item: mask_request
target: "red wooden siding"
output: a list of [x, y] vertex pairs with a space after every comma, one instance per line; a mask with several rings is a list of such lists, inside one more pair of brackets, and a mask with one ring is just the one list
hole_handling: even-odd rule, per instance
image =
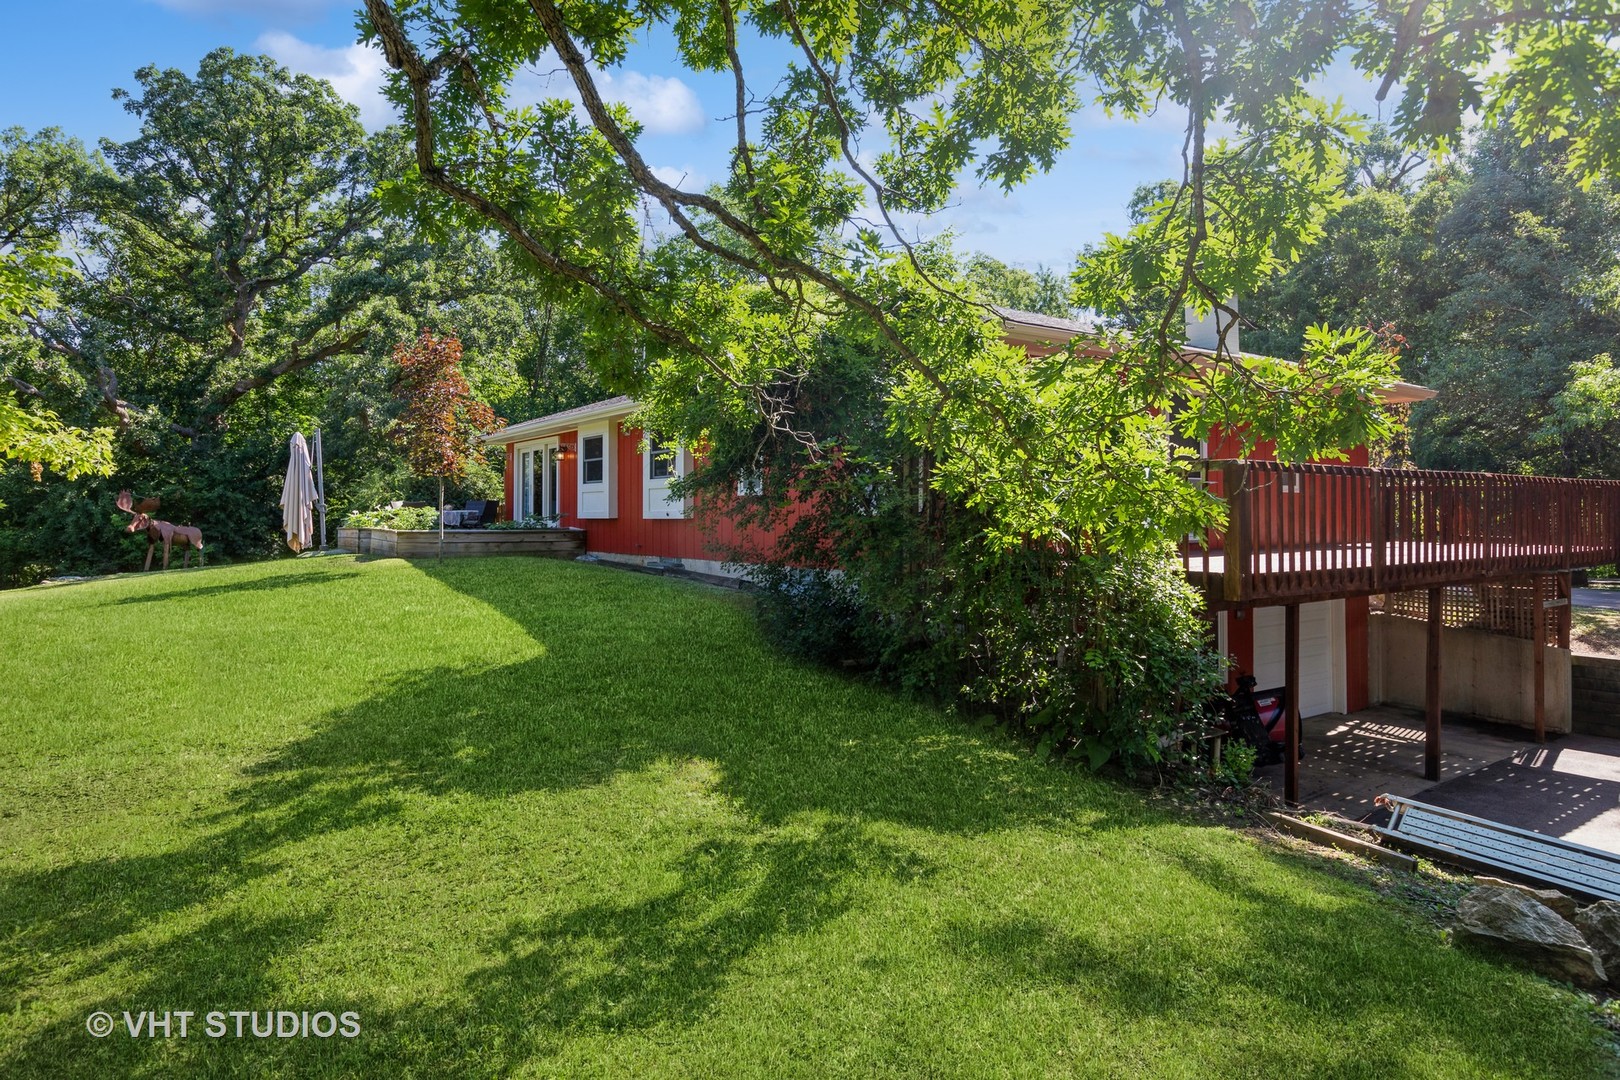
[[[703, 516], [701, 505], [693, 505], [685, 519], [645, 519], [642, 513], [646, 463], [638, 448], [642, 432], [611, 421], [618, 464], [615, 518], [582, 518], [578, 516], [579, 438], [578, 429], [557, 433], [558, 444], [571, 447], [559, 464], [559, 511], [562, 525], [585, 529], [587, 551], [607, 554], [672, 559], [723, 560], [733, 554], [738, 532], [730, 521], [716, 514], [712, 520]], [[509, 450], [509, 494], [514, 457]]]
[[1345, 601], [1346, 693], [1347, 712], [1356, 712], [1369, 706], [1369, 669], [1368, 626], [1370, 609], [1368, 597], [1353, 597]]

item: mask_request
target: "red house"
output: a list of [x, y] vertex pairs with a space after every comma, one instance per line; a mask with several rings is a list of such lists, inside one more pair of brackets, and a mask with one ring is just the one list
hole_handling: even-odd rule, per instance
[[[1369, 598], [1387, 593], [1428, 590], [1431, 659], [1422, 701], [1430, 712], [1430, 768], [1437, 776], [1439, 747], [1439, 618], [1443, 588], [1496, 581], [1552, 579], [1572, 569], [1612, 561], [1620, 544], [1620, 483], [1369, 468], [1365, 447], [1352, 448], [1346, 463], [1284, 467], [1264, 444], [1243, 457], [1239, 438], [1220, 433], [1200, 450], [1211, 465], [1209, 484], [1231, 504], [1228, 531], [1184, 548], [1186, 572], [1204, 590], [1220, 650], [1262, 687], [1289, 685], [1292, 718], [1357, 711], [1378, 700], [1401, 700], [1402, 689], [1384, 685], [1391, 666], [1369, 628]], [[602, 559], [730, 575], [723, 559], [736, 537], [725, 520], [701, 521], [701, 509], [669, 494], [670, 483], [691, 467], [690, 455], [656, 445], [640, 449], [642, 432], [624, 423], [636, 402], [619, 397], [511, 425], [485, 438], [506, 448], [506, 516], [542, 516], [584, 531], [586, 551]], [[1092, 324], [1003, 309], [1006, 339], [1034, 352], [1047, 351], [1093, 329]], [[1411, 403], [1435, 396], [1427, 388], [1398, 382], [1384, 393], [1390, 403]], [[1214, 326], [1189, 324], [1189, 349], [1213, 352]], [[1543, 701], [1535, 697], [1535, 729], [1542, 732]], [[1290, 679], [1290, 643], [1298, 663]]]

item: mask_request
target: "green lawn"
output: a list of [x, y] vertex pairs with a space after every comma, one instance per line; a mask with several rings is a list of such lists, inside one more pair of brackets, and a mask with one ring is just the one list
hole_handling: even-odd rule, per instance
[[[1575, 994], [1448, 947], [1434, 928], [1314, 860], [1156, 809], [1134, 791], [1034, 760], [1005, 739], [878, 691], [776, 658], [757, 641], [743, 597], [599, 567], [514, 558], [421, 564], [329, 558], [127, 578], [0, 595], [0, 1076], [346, 1075], [865, 1076], [1594, 1076], [1611, 1067], [1606, 1042]], [[207, 1038], [135, 1039], [86, 1033], [92, 1010], [356, 1010], [358, 1038]]]

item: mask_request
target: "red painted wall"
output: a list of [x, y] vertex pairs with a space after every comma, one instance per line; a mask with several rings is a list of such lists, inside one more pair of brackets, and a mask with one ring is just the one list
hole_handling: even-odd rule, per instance
[[[559, 463], [559, 510], [562, 525], [586, 530], [587, 551], [642, 557], [723, 560], [733, 553], [737, 531], [730, 521], [718, 515], [703, 515], [701, 504], [693, 505], [686, 519], [644, 519], [643, 514], [643, 489], [646, 463], [638, 448], [641, 431], [627, 428], [615, 421], [613, 425], [617, 467], [616, 518], [582, 518], [578, 516], [579, 433], [576, 429], [557, 434], [559, 444], [571, 447]], [[515, 457], [509, 448], [508, 488], [511, 492]]]
[[1347, 711], [1352, 712], [1367, 708], [1369, 704], [1369, 652], [1368, 647], [1369, 597], [1358, 597], [1345, 600], [1346, 692]]
[[1227, 634], [1227, 654], [1231, 661], [1227, 691], [1235, 691], [1237, 675], [1253, 672], [1254, 661], [1253, 626], [1252, 611], [1240, 609], [1226, 612]]

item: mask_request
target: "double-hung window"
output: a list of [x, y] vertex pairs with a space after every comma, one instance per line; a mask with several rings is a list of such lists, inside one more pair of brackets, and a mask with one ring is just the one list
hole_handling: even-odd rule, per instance
[[582, 483], [595, 484], [603, 483], [605, 479], [605, 436], [599, 434], [584, 437], [581, 441], [581, 458]]

